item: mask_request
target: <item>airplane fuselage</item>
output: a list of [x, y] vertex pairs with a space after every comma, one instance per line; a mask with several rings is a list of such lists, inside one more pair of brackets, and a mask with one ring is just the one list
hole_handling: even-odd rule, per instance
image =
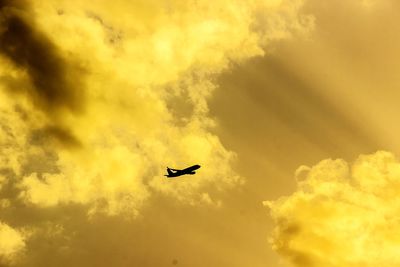
[[170, 178], [188, 174], [188, 175], [192, 175], [196, 173], [195, 170], [199, 169], [202, 166], [198, 165], [193, 165], [193, 166], [180, 170], [179, 170], [168, 168], [167, 169], [168, 174], [166, 175], [165, 176]]

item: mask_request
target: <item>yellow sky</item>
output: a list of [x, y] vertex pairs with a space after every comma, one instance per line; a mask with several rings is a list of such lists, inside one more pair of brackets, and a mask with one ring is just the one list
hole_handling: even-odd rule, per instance
[[[0, 265], [9, 266], [216, 266], [220, 267], [349, 266], [397, 266], [400, 225], [396, 222], [399, 142], [397, 138], [399, 47], [399, 4], [392, 0], [375, 1], [263, 0], [220, 0], [110, 1], [0, 0]], [[182, 168], [194, 164], [203, 165], [196, 175], [169, 180], [164, 177], [165, 167]], [[343, 249], [341, 242], [354, 239]], [[369, 258], [365, 255], [372, 250], [378, 250]], [[333, 254], [336, 260], [327, 260]]]

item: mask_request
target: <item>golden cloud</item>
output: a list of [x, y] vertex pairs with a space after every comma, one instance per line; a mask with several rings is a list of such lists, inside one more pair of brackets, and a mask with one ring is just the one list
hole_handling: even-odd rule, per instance
[[16, 261], [16, 257], [22, 252], [25, 247], [25, 238], [22, 232], [15, 229], [4, 223], [0, 222], [0, 264], [8, 264], [12, 263]]
[[[156, 1], [152, 0], [118, 1], [98, 0], [95, 4], [80, 0], [0, 0], [0, 208], [0, 244], [0, 261], [11, 265], [23, 250], [27, 254], [18, 265], [27, 266], [49, 264], [49, 258], [66, 256], [69, 260], [74, 252], [89, 249], [81, 247], [83, 243], [73, 244], [77, 232], [87, 232], [82, 225], [88, 215], [94, 220], [98, 214], [115, 215], [130, 218], [137, 216], [144, 204], [156, 194], [173, 198], [183, 203], [220, 205], [220, 201], [209, 188], [223, 190], [242, 184], [244, 180], [231, 168], [237, 154], [224, 147], [212, 130], [217, 122], [209, 115], [208, 102], [216, 88], [215, 77], [232, 66], [253, 57], [264, 55], [269, 43], [299, 33], [305, 34], [312, 25], [310, 17], [300, 15], [301, 0], [230, 1], [226, 0], [208, 1]], [[167, 180], [164, 176], [165, 166], [180, 168], [199, 163], [203, 167], [190, 179]], [[52, 249], [58, 253], [47, 254]]]
[[[1, 1], [0, 51], [2, 55], [0, 71], [1, 102], [0, 113], [0, 132], [2, 149], [0, 156], [3, 180], [12, 181], [20, 192], [14, 200], [40, 207], [49, 207], [73, 203], [89, 205], [89, 213], [104, 212], [108, 214], [132, 213], [137, 214], [143, 202], [154, 192], [161, 192], [191, 203], [201, 201], [214, 202], [205, 190], [208, 185], [223, 188], [240, 184], [243, 180], [230, 168], [236, 154], [223, 147], [218, 137], [210, 132], [216, 123], [208, 114], [207, 101], [216, 87], [212, 79], [233, 63], [264, 54], [264, 48], [270, 41], [288, 37], [293, 32], [306, 31], [313, 21], [298, 15], [303, 1], [215, 1], [212, 6], [206, 1], [168, 1], [161, 5], [159, 1], [97, 1], [95, 5], [80, 0], [66, 1], [45, 1], [33, 2], [17, 1]], [[182, 167], [191, 164], [199, 164], [205, 167], [192, 179], [167, 181], [163, 176], [165, 166]], [[180, 103], [188, 107], [186, 111], [179, 113]]]
[[361, 155], [352, 165], [340, 159], [334, 160], [330, 159], [324, 160], [311, 168], [301, 167], [297, 173], [298, 180], [297, 189], [292, 195], [273, 201], [264, 202], [270, 209], [276, 225], [271, 241], [273, 248], [281, 254], [295, 266], [353, 267], [358, 266], [397, 266], [400, 262], [400, 257], [398, 253], [400, 246], [400, 224], [397, 216], [400, 211], [400, 162], [392, 153], [382, 151], [369, 155]]

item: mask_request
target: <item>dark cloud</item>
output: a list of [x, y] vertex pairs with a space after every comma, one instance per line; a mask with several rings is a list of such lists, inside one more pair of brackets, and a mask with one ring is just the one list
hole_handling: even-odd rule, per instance
[[14, 8], [22, 8], [27, 6], [27, 2], [23, 0], [0, 0], [0, 9], [7, 8], [11, 9]]
[[[65, 145], [71, 148], [76, 147], [76, 148], [81, 146], [80, 141], [71, 133], [69, 129], [53, 126], [49, 126], [41, 129], [33, 130], [30, 137], [30, 144], [35, 145], [41, 146], [45, 146], [49, 144], [49, 142], [55, 141], [59, 141], [63, 145]], [[52, 138], [47, 138], [50, 136]]]
[[83, 71], [78, 65], [71, 62], [65, 58], [55, 44], [43, 33], [38, 29], [33, 20], [29, 5], [26, 1], [14, 1], [0, 0], [0, 54], [6, 59], [19, 69], [27, 76], [29, 83], [25, 84], [19, 80], [19, 82], [15, 82], [15, 78], [9, 77], [1, 77], [1, 81], [6, 85], [7, 90], [13, 93], [24, 92], [28, 94], [35, 106], [46, 113], [51, 118], [51, 125], [44, 132], [68, 145], [76, 146], [79, 142], [68, 130], [65, 126], [60, 126], [60, 119], [54, 119], [58, 111], [65, 110], [75, 113], [83, 112], [84, 103], [84, 95], [82, 83], [80, 77]]
[[46, 35], [40, 32], [36, 27], [27, 9], [23, 7], [23, 1], [0, 1], [0, 25], [1, 29], [0, 36], [0, 53], [9, 60], [16, 66], [26, 72], [32, 84], [32, 88], [31, 93], [35, 102], [43, 108], [53, 110], [60, 107], [63, 107], [76, 112], [82, 108], [82, 89], [77, 78], [77, 72], [61, 55], [57, 48]]

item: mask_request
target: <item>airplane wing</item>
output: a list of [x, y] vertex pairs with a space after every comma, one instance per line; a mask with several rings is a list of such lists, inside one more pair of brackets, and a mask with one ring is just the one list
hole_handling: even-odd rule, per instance
[[181, 170], [169, 168], [167, 168], [173, 171], [181, 171]]

